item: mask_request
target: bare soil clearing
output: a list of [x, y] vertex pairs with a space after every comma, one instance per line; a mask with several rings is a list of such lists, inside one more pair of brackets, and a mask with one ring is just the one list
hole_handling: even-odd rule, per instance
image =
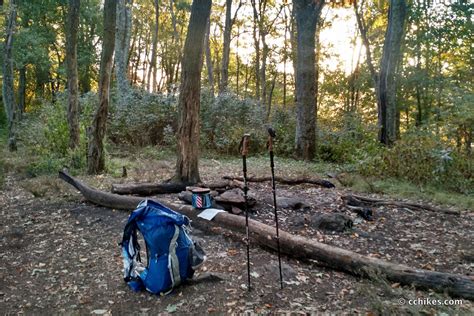
[[[243, 288], [246, 282], [246, 263], [244, 245], [239, 241], [241, 237], [222, 230], [210, 235], [194, 229], [193, 236], [203, 244], [209, 258], [197, 276], [212, 273], [213, 277], [180, 287], [166, 297], [131, 292], [122, 279], [122, 262], [118, 245], [128, 213], [95, 206], [83, 201], [81, 196], [57, 179], [48, 178], [26, 179], [8, 176], [0, 198], [2, 216], [1, 235], [1, 259], [0, 310], [9, 313], [26, 313], [123, 314], [133, 312], [137, 314], [180, 313], [242, 312], [247, 311], [264, 312], [290, 311], [300, 313], [323, 311], [351, 313], [394, 313], [401, 314], [412, 312], [467, 314], [474, 312], [474, 303], [464, 300], [462, 305], [450, 306], [409, 306], [408, 299], [445, 299], [450, 297], [386, 283], [364, 280], [320, 266], [315, 262], [302, 262], [284, 257], [285, 289], [279, 290], [276, 254], [255, 247], [251, 250], [253, 291], [249, 293]], [[306, 185], [277, 185], [278, 196], [303, 198], [309, 207], [297, 210], [281, 209], [280, 214], [282, 229], [350, 250], [419, 268], [470, 275], [474, 275], [472, 248], [474, 232], [473, 212], [463, 212], [461, 216], [425, 211], [417, 212], [385, 206], [375, 209], [374, 222], [367, 222], [345, 207], [340, 196], [349, 193], [343, 189], [327, 189]], [[340, 212], [352, 217], [355, 224], [352, 230], [340, 233], [317, 230], [311, 227], [310, 217], [316, 213]], [[251, 217], [273, 226], [273, 215], [270, 201], [271, 187], [266, 183], [250, 183], [251, 192], [260, 198]], [[172, 163], [161, 162], [146, 169], [155, 171], [145, 176], [143, 169], [132, 170], [125, 182], [166, 179], [172, 171]], [[218, 180], [225, 170], [238, 174], [239, 164], [223, 163], [205, 160], [201, 169], [207, 180]], [[82, 178], [107, 190], [116, 179], [106, 177]], [[173, 202], [178, 202], [176, 193], [158, 197]], [[400, 299], [404, 299], [406, 304], [400, 304]]]

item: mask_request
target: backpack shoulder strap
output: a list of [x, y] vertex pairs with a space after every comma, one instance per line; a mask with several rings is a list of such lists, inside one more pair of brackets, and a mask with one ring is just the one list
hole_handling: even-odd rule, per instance
[[177, 256], [176, 250], [177, 246], [177, 241], [179, 236], [180, 230], [178, 226], [174, 224], [175, 231], [169, 246], [168, 267], [170, 274], [172, 283], [172, 287], [174, 287], [179, 284], [181, 283], [180, 271], [179, 260]]

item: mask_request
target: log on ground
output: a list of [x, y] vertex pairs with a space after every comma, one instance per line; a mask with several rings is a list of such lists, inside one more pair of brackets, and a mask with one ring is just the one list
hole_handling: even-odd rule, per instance
[[[459, 297], [474, 300], [474, 280], [468, 276], [418, 269], [401, 264], [393, 263], [375, 258], [369, 257], [347, 250], [321, 243], [315, 240], [290, 234], [280, 229], [280, 243], [281, 251], [289, 256], [301, 259], [310, 259], [317, 260], [335, 269], [368, 278], [377, 278], [384, 277], [391, 281], [406, 285], [412, 285], [418, 288], [427, 289], [432, 289], [439, 292], [445, 292], [454, 297]], [[60, 172], [59, 177], [79, 190], [86, 199], [96, 204], [117, 209], [133, 210], [142, 199], [138, 197], [132, 197], [122, 196], [101, 191], [92, 188], [64, 172]], [[215, 225], [241, 233], [245, 233], [245, 217], [226, 213], [220, 213], [210, 222], [197, 217], [198, 213], [194, 208], [188, 205], [179, 205], [171, 203], [159, 202], [189, 217], [195, 226], [211, 231], [211, 227]], [[249, 225], [251, 241], [265, 248], [277, 249], [274, 227], [249, 219]]]
[[[111, 192], [116, 194], [127, 195], [152, 196], [156, 194], [179, 193], [186, 190], [186, 185], [178, 183], [166, 182], [162, 183], [138, 183], [132, 184], [128, 183], [124, 184], [113, 184], [112, 187]], [[242, 188], [242, 184], [236, 181], [223, 180], [223, 181], [208, 183], [203, 183], [196, 185], [200, 187], [204, 187], [216, 190], [222, 189], [225, 190], [233, 188]]]
[[405, 208], [417, 211], [422, 210], [427, 210], [427, 211], [443, 213], [456, 215], [460, 215], [460, 211], [447, 209], [441, 209], [424, 204], [419, 204], [387, 200], [375, 199], [354, 195], [346, 195], [341, 197], [346, 204], [350, 206], [361, 207], [370, 207], [387, 206], [391, 206]]
[[[311, 184], [321, 186], [327, 188], [335, 188], [334, 184], [327, 180], [316, 178], [303, 177], [299, 178], [292, 178], [276, 176], [274, 181], [284, 184], [290, 185], [307, 184]], [[251, 177], [246, 178], [248, 182], [265, 182], [273, 180], [271, 177]], [[223, 179], [228, 180], [232, 180], [243, 181], [243, 177], [224, 176]]]

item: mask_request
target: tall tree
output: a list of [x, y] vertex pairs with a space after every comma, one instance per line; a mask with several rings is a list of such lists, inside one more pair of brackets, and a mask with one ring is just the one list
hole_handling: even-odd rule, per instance
[[79, 144], [80, 135], [79, 124], [79, 112], [78, 89], [78, 78], [77, 55], [77, 37], [79, 24], [80, 0], [69, 0], [66, 28], [66, 54], [67, 76], [68, 98], [68, 111], [67, 116], [69, 128], [69, 147], [72, 149], [76, 148]]
[[115, 71], [117, 83], [119, 101], [118, 102], [119, 106], [124, 106], [126, 101], [124, 99], [128, 93], [130, 88], [130, 83], [127, 76], [128, 72], [128, 55], [130, 44], [132, 17], [132, 0], [117, 0], [115, 44]]
[[375, 91], [377, 100], [379, 132], [378, 139], [382, 144], [391, 145], [395, 142], [398, 132], [398, 126], [397, 122], [399, 118], [397, 106], [397, 75], [401, 57], [401, 48], [404, 36], [405, 23], [407, 12], [407, 5], [405, 0], [391, 0], [389, 4], [388, 17], [388, 24], [386, 29], [382, 55], [380, 62], [380, 70], [377, 72], [374, 65], [371, 52], [367, 26], [364, 20], [361, 10], [363, 5], [363, 0], [358, 6], [356, 0], [354, 3], [355, 12], [361, 35], [366, 51], [366, 61], [374, 83]]
[[155, 19], [154, 21], [152, 39], [152, 49], [150, 65], [148, 73], [148, 91], [152, 92], [156, 91], [157, 85], [157, 55], [159, 20], [159, 0], [154, 0]]
[[116, 16], [116, 8], [117, 2], [114, 0], [105, 0], [104, 7], [104, 32], [101, 57], [99, 80], [99, 105], [94, 117], [91, 129], [88, 150], [88, 174], [97, 174], [105, 169], [104, 144], [104, 139], [106, 131], [106, 125], [109, 103], [110, 80], [112, 69], [115, 38]]
[[177, 133], [178, 143], [178, 147], [176, 169], [174, 180], [178, 182], [193, 184], [199, 182], [200, 178], [198, 165], [199, 151], [200, 122], [199, 118], [200, 104], [200, 98], [201, 76], [203, 53], [204, 39], [206, 31], [206, 25], [210, 15], [212, 0], [194, 0], [192, 6], [190, 19], [183, 53], [180, 92], [178, 108], [179, 108], [179, 124]]
[[213, 70], [213, 66], [211, 53], [210, 40], [210, 19], [208, 19], [206, 28], [205, 41], [205, 51], [206, 65], [208, 77], [208, 82], [210, 89], [210, 93], [213, 98], [214, 96], [214, 85]]
[[397, 121], [399, 121], [397, 106], [397, 75], [401, 57], [401, 48], [404, 35], [404, 28], [407, 10], [407, 5], [405, 0], [392, 0], [389, 5], [388, 24], [385, 36], [383, 51], [380, 67], [380, 72], [378, 85], [380, 104], [379, 120], [380, 124], [379, 141], [386, 145], [391, 145], [395, 142], [398, 132], [398, 128]]
[[227, 90], [228, 84], [229, 71], [230, 51], [231, 38], [232, 28], [235, 23], [236, 18], [239, 10], [242, 5], [242, 0], [239, 4], [235, 12], [233, 18], [231, 14], [232, 8], [232, 0], [226, 0], [226, 14], [224, 30], [223, 54], [222, 58], [221, 71], [221, 76], [219, 86], [219, 92], [221, 93]]
[[16, 134], [17, 107], [15, 103], [14, 94], [13, 61], [12, 50], [16, 20], [17, 10], [15, 0], [10, 0], [8, 19], [6, 25], [3, 62], [3, 91], [2, 89], [4, 107], [7, 115], [8, 125], [8, 147], [10, 151], [14, 151], [17, 149], [15, 132]]
[[315, 53], [316, 45], [315, 41], [316, 29], [324, 4], [324, 0], [294, 0], [293, 3], [296, 21], [297, 35], [297, 46], [296, 67], [295, 71], [296, 75], [296, 103], [297, 109], [296, 144], [295, 153], [298, 158], [309, 160], [314, 158], [316, 150], [316, 116], [317, 112], [316, 105], [316, 57]]

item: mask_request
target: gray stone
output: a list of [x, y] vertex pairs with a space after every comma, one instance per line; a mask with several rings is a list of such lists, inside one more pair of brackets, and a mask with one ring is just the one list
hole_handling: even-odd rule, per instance
[[342, 213], [319, 213], [312, 216], [310, 222], [312, 227], [316, 229], [331, 231], [342, 232], [353, 227], [353, 223], [352, 219], [348, 216]]

